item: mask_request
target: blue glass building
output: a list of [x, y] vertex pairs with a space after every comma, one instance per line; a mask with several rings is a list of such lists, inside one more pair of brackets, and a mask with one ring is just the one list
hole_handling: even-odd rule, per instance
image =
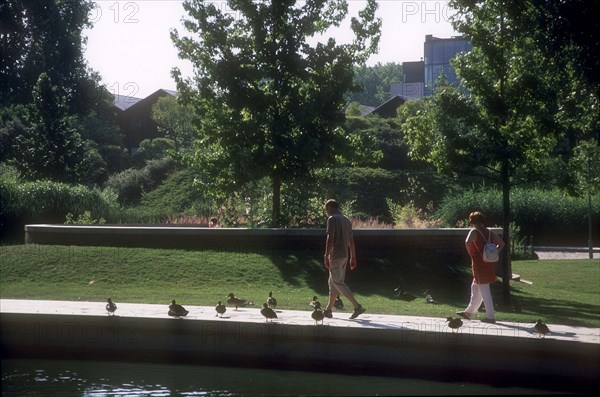
[[424, 46], [424, 75], [425, 95], [431, 95], [435, 86], [437, 78], [439, 77], [440, 73], [444, 73], [446, 79], [450, 84], [457, 80], [456, 74], [449, 61], [457, 54], [463, 52], [469, 52], [472, 48], [472, 44], [461, 36], [446, 38], [437, 38], [430, 35], [426, 35]]

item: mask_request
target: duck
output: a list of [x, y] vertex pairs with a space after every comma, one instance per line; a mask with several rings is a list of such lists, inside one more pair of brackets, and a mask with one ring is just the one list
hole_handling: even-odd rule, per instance
[[316, 320], [315, 321], [315, 324], [318, 325], [318, 323], [320, 320], [323, 325], [324, 313], [321, 308], [321, 306], [319, 302], [316, 302], [318, 303], [314, 306], [314, 310], [311, 314], [312, 319]]
[[227, 295], [227, 302], [230, 306], [234, 306], [236, 311], [237, 310], [239, 306], [243, 306], [247, 304], [247, 301], [243, 299], [237, 297], [232, 293], [231, 293]]
[[222, 304], [222, 300], [218, 300], [217, 304], [215, 307], [217, 314], [216, 316], [218, 316], [222, 317], [223, 315], [226, 311], [226, 306]]
[[168, 315], [174, 317], [178, 318], [188, 316], [186, 315], [190, 312], [183, 307], [183, 306], [176, 303], [176, 300], [172, 300], [172, 302], [169, 306], [169, 308]]
[[429, 290], [426, 290], [425, 293], [425, 299], [427, 303], [432, 304], [437, 304], [437, 303], [433, 298]]
[[317, 304], [320, 308], [321, 306], [321, 305], [319, 301], [317, 296], [313, 296], [312, 301], [311, 300], [310, 305], [314, 308]]
[[276, 308], [277, 304], [277, 300], [271, 295], [273, 295], [272, 291], [269, 291], [267, 302], [269, 308], [274, 309]]
[[416, 296], [404, 291], [402, 287], [400, 286], [394, 290], [394, 291], [399, 299], [401, 300], [408, 301], [412, 301], [416, 299], [417, 298]]
[[114, 314], [117, 309], [117, 305], [114, 303], [110, 297], [108, 297], [107, 300], [106, 309], [107, 311], [109, 316]]
[[458, 331], [458, 330], [463, 324], [462, 320], [459, 318], [453, 319], [452, 317], [448, 317], [446, 321], [448, 322], [448, 326], [451, 328], [453, 333]]
[[265, 302], [263, 305], [263, 307], [261, 310], [261, 314], [265, 317], [267, 322], [269, 322], [270, 319], [272, 321], [273, 318], [277, 318], [277, 315], [274, 310], [269, 307], [268, 305], [269, 304]]
[[541, 319], [538, 319], [535, 324], [534, 326], [534, 330], [538, 333], [538, 337], [545, 338], [545, 334], [550, 333], [550, 331], [547, 325], [543, 323]]
[[343, 309], [344, 305], [343, 301], [342, 301], [340, 296], [338, 295], [333, 305], [336, 309], [341, 310]]

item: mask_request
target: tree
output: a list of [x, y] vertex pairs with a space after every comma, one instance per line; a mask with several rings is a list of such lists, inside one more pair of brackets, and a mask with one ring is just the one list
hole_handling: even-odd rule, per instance
[[[405, 123], [413, 155], [436, 164], [437, 168], [483, 176], [501, 185], [503, 200], [503, 237], [507, 244], [506, 252], [510, 252], [510, 193], [519, 169], [539, 169], [550, 156], [563, 133], [554, 117], [558, 110], [557, 77], [548, 72], [548, 62], [527, 30], [515, 21], [531, 10], [527, 2], [504, 0], [481, 2], [454, 0], [450, 6], [456, 10], [454, 27], [473, 43], [472, 51], [455, 59], [454, 66], [464, 88], [458, 89], [441, 81], [426, 110]], [[510, 282], [512, 274], [509, 255], [504, 255], [502, 265], [503, 297], [505, 305], [510, 303]]]
[[[94, 163], [99, 165], [98, 153], [102, 156], [106, 172], [115, 171], [123, 166], [126, 161], [123, 150], [123, 137], [117, 125], [112, 94], [102, 85], [100, 75], [88, 68], [84, 56], [85, 37], [81, 36], [84, 29], [90, 27], [89, 14], [94, 5], [91, 0], [3, 0], [0, 4], [0, 107], [11, 113], [10, 107], [31, 104], [33, 91], [42, 73], [45, 73], [55, 87], [60, 91], [57, 95], [63, 97], [67, 114], [78, 117], [70, 120], [70, 124], [77, 124], [83, 140], [94, 140], [89, 144], [90, 150], [87, 158], [94, 158]], [[10, 130], [0, 119], [0, 127], [6, 131]], [[107, 176], [98, 174], [95, 179], [99, 182]], [[11, 140], [16, 140], [18, 136], [12, 136]]]
[[355, 73], [354, 82], [356, 86], [352, 91], [347, 94], [349, 101], [354, 101], [366, 106], [378, 106], [390, 99], [390, 86], [394, 83], [398, 83], [402, 81], [402, 65], [390, 62], [385, 64], [378, 63], [370, 67], [365, 65], [355, 66]]
[[92, 2], [85, 0], [64, 1], [54, 0], [4, 0], [0, 6], [0, 54], [0, 90], [3, 94], [0, 103], [3, 106], [9, 103], [30, 103], [31, 93], [41, 73], [47, 73], [54, 84], [64, 89], [69, 107], [77, 94], [81, 80], [88, 77], [83, 52], [84, 41], [81, 36], [82, 30], [90, 26], [88, 15], [93, 6]]
[[73, 126], [73, 119], [68, 115], [66, 107], [66, 99], [60, 95], [57, 87], [53, 85], [50, 79], [46, 74], [42, 73], [33, 91], [34, 107], [31, 117], [31, 124], [23, 128], [16, 143], [17, 151], [23, 157], [16, 162], [17, 167], [28, 179], [50, 179], [55, 181], [68, 182], [80, 181], [86, 170], [85, 155], [85, 147], [80, 134]]
[[191, 18], [184, 22], [185, 28], [199, 39], [180, 37], [176, 29], [171, 32], [172, 39], [179, 51], [179, 57], [192, 61], [195, 71], [194, 77], [184, 79], [177, 68], [172, 73], [183, 101], [194, 107], [199, 120], [199, 138], [192, 162], [223, 189], [233, 190], [245, 181], [256, 181], [265, 176], [270, 178], [273, 190], [272, 209], [274, 227], [279, 225], [282, 183], [299, 175], [307, 175], [315, 168], [333, 163], [337, 150], [344, 144], [340, 127], [344, 123], [346, 102], [343, 96], [352, 85], [353, 66], [364, 62], [377, 48], [381, 22], [373, 16], [377, 7], [375, 0], [369, 0], [357, 19], [352, 17], [351, 26], [356, 38], [351, 44], [337, 45], [333, 38], [310, 47], [306, 39], [324, 32], [332, 25], [338, 26], [347, 14], [347, 1], [310, 0], [296, 5], [293, 0], [262, 2], [247, 0], [229, 0], [227, 14], [222, 14], [212, 2], [186, 1], [183, 6]]
[[158, 101], [152, 106], [152, 119], [157, 125], [160, 132], [173, 141], [174, 145], [175, 154], [179, 155], [182, 148], [189, 152], [193, 139], [193, 110], [188, 106], [178, 103], [175, 97], [169, 96], [158, 98]]

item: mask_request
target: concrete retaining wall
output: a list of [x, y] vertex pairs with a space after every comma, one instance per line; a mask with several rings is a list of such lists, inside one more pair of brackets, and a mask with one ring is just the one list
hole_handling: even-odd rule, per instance
[[[212, 228], [185, 226], [121, 226], [113, 225], [91, 226], [69, 225], [25, 225], [25, 242], [43, 244], [124, 246], [133, 247], [172, 248], [193, 249], [197, 250], [212, 249], [241, 251], [302, 249], [323, 252], [325, 241], [325, 229], [259, 229], [237, 228]], [[354, 231], [358, 255], [365, 251], [378, 250], [392, 250], [397, 252], [399, 256], [406, 256], [413, 260], [432, 262], [450, 258], [471, 263], [464, 247], [464, 241], [469, 229], [453, 228], [438, 228], [436, 229], [358, 229]], [[502, 229], [493, 229], [497, 234], [502, 235]]]
[[363, 327], [359, 328], [272, 323], [251, 323], [217, 320], [190, 320], [67, 315], [2, 313], [0, 351], [3, 358], [18, 357], [41, 358], [100, 359], [199, 364], [213, 364], [288, 369], [335, 371], [368, 375], [385, 375], [460, 380], [520, 385], [533, 384], [578, 390], [599, 386], [599, 349], [597, 344], [570, 342], [549, 339], [525, 338], [498, 333], [492, 328], [481, 334], [423, 331], [410, 328], [384, 329]]

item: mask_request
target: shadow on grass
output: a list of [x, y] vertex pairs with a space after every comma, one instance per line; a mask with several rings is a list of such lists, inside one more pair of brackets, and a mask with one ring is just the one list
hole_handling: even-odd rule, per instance
[[[457, 307], [465, 307], [468, 302], [472, 278], [470, 264], [450, 258], [443, 260], [427, 261], [418, 253], [414, 255], [405, 252], [401, 255], [393, 251], [383, 251], [371, 252], [366, 251], [358, 253], [358, 268], [353, 271], [347, 270], [346, 281], [353, 291], [361, 295], [366, 296], [394, 299], [394, 289], [399, 286], [419, 299], [424, 299], [424, 291], [429, 290], [435, 300], [439, 303]], [[520, 289], [511, 287], [511, 305], [504, 307], [502, 300], [502, 284], [499, 278], [497, 283], [492, 285], [492, 293], [500, 319], [503, 313], [515, 313], [526, 322], [534, 322], [539, 318], [550, 323], [566, 323], [577, 326], [590, 326], [590, 322], [600, 323], [600, 314], [598, 305], [557, 299], [550, 297], [534, 297]], [[293, 286], [305, 286], [324, 296], [328, 293], [327, 282], [328, 274], [322, 263], [322, 251], [274, 251], [265, 253], [279, 271], [283, 280]]]
[[[394, 299], [394, 289], [401, 286], [407, 291], [419, 297], [425, 297], [425, 291], [429, 290], [435, 299], [450, 305], [464, 304], [470, 282], [470, 269], [467, 265], [450, 260], [446, 263], [437, 261], [433, 263], [427, 263], [421, 259], [421, 255], [412, 256], [408, 254], [399, 255], [393, 251], [380, 251], [376, 252], [362, 252], [357, 256], [358, 268], [352, 271], [348, 270], [346, 274], [346, 281], [353, 291], [365, 296], [377, 296]], [[327, 281], [328, 273], [322, 263], [322, 252], [308, 251], [275, 251], [263, 254], [268, 256], [279, 270], [283, 280], [293, 286], [305, 285], [323, 295], [328, 294]]]

